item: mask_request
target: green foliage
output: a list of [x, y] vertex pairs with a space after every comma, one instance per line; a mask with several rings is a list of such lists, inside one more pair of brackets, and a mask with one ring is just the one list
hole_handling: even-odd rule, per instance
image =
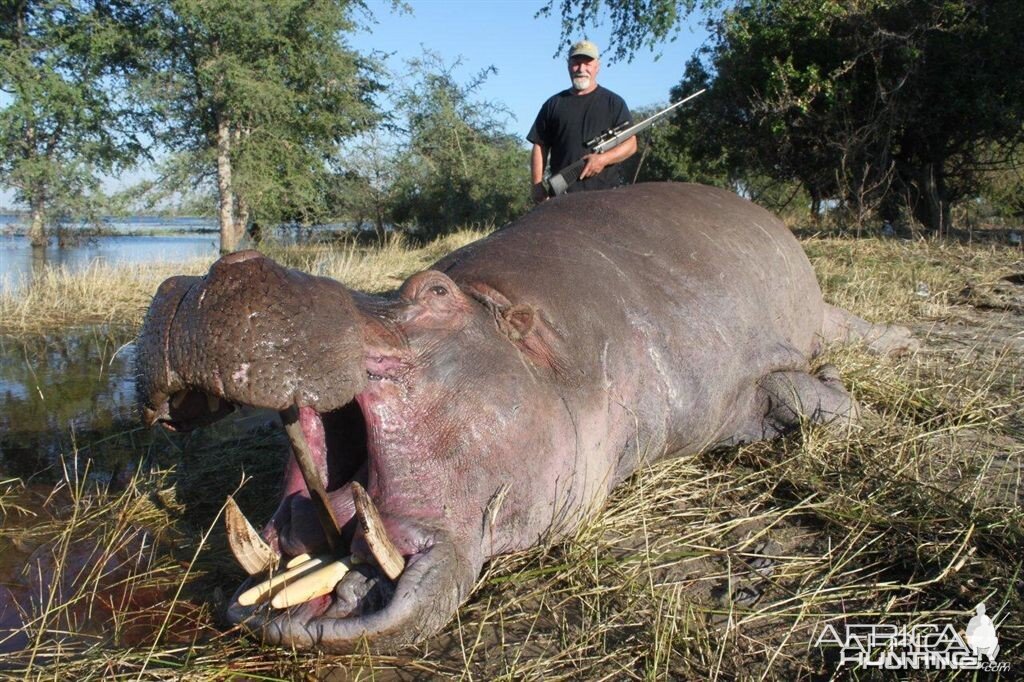
[[[154, 33], [160, 37], [145, 95], [166, 123], [159, 139], [168, 148], [185, 157], [175, 160], [175, 171], [190, 167], [193, 184], [216, 183], [221, 207], [222, 250], [231, 250], [246, 223], [315, 222], [329, 216], [328, 200], [334, 178], [329, 165], [340, 142], [370, 127], [377, 117], [371, 97], [379, 88], [376, 64], [345, 47], [344, 34], [355, 28], [349, 13], [359, 5], [342, 0], [211, 0], [163, 0], [154, 2]], [[177, 185], [177, 175], [168, 175], [169, 184]]]
[[610, 18], [614, 56], [631, 58], [637, 50], [673, 37], [682, 19], [697, 9], [706, 13], [714, 40], [688, 68], [676, 96], [708, 84], [712, 90], [696, 104], [697, 115], [676, 117], [675, 133], [661, 138], [660, 149], [652, 149], [649, 171], [653, 176], [703, 175], [751, 187], [759, 177], [781, 186], [801, 185], [816, 212], [827, 202], [837, 203], [856, 223], [878, 213], [890, 220], [903, 212], [937, 232], [948, 228], [952, 204], [977, 195], [993, 165], [988, 153], [993, 144], [1005, 151], [1001, 170], [1024, 139], [1024, 88], [1018, 74], [1024, 69], [1024, 43], [1019, 39], [1024, 22], [1024, 4], [1014, 0], [864, 0], [859, 2], [791, 0], [738, 0], [734, 2], [683, 0], [550, 0], [541, 12], [550, 14], [556, 6], [563, 22], [562, 40], [578, 36], [579, 30]]
[[973, 210], [981, 213], [984, 217], [1020, 221], [1024, 218], [1024, 149], [1008, 149], [1000, 145], [991, 145], [986, 156], [990, 166], [979, 175], [979, 203]]
[[990, 166], [983, 155], [987, 143], [998, 142], [1011, 148], [1021, 143], [1024, 91], [1016, 74], [1024, 67], [1024, 52], [1017, 29], [1024, 24], [1024, 6], [1015, 2], [974, 3], [965, 1], [897, 0], [811, 3], [800, 0], [747, 0], [724, 14], [714, 27], [717, 42], [704, 50], [702, 63], [690, 63], [680, 91], [711, 83], [710, 93], [697, 104], [704, 115], [680, 122], [676, 141], [695, 144], [690, 153], [707, 162], [724, 162], [731, 174], [761, 175], [802, 184], [816, 208], [826, 199], [836, 199], [857, 223], [877, 211], [892, 219], [903, 208], [924, 225], [940, 231], [948, 227], [950, 205], [977, 192], [980, 172]]
[[146, 131], [146, 118], [125, 93], [127, 79], [138, 59], [134, 38], [142, 16], [133, 3], [112, 1], [25, 0], [0, 4], [0, 88], [6, 99], [0, 113], [0, 184], [14, 189], [16, 200], [30, 206], [32, 242], [44, 243], [46, 224], [63, 213], [86, 213], [98, 188], [98, 175], [118, 171], [133, 163], [143, 149], [141, 139]]
[[[628, 183], [635, 177], [639, 182], [662, 181], [696, 182], [723, 187], [732, 187], [733, 183], [720, 159], [698, 157], [692, 153], [692, 140], [682, 144], [679, 138], [681, 121], [699, 115], [695, 107], [700, 98], [692, 104], [683, 105], [682, 110], [674, 113], [668, 120], [657, 123], [639, 136], [638, 153], [625, 162], [625, 174]], [[656, 112], [660, 107], [639, 110], [634, 113], [634, 120], [640, 120]]]
[[518, 140], [505, 132], [499, 105], [473, 99], [475, 92], [494, 68], [485, 69], [466, 85], [459, 84], [453, 73], [459, 64], [445, 65], [437, 56], [428, 54], [424, 59], [409, 61], [409, 70], [415, 77], [402, 90], [397, 102], [404, 140], [397, 163], [391, 212], [394, 223], [409, 227], [417, 237], [431, 238], [463, 227], [506, 223], [529, 208], [529, 156]]
[[338, 164], [341, 169], [335, 179], [332, 204], [338, 217], [342, 217], [358, 226], [371, 225], [380, 239], [393, 222], [392, 210], [396, 197], [397, 188], [396, 184], [402, 169], [400, 159], [404, 150], [400, 144], [391, 124], [386, 120], [382, 125], [363, 135], [353, 144], [347, 145], [339, 156]]
[[548, 0], [544, 7], [538, 12], [538, 16], [549, 16], [553, 13], [562, 18], [561, 43], [567, 44], [584, 36], [585, 29], [601, 24], [607, 18], [611, 24], [611, 41], [605, 49], [617, 59], [631, 60], [634, 54], [643, 47], [653, 49], [664, 41], [674, 39], [682, 21], [698, 8], [710, 11], [719, 6], [723, 0]]

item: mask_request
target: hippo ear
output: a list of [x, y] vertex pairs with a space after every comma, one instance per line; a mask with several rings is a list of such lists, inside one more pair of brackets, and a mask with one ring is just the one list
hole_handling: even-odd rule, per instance
[[531, 306], [519, 304], [502, 310], [498, 313], [505, 324], [500, 325], [514, 343], [519, 343], [529, 336], [534, 329], [536, 317], [536, 310]]
[[566, 367], [561, 339], [544, 318], [542, 311], [531, 305], [525, 304], [514, 304], [505, 296], [488, 285], [476, 283], [465, 288], [468, 294], [481, 303], [494, 315], [498, 328], [533, 364], [549, 368], [559, 374], [563, 373]]

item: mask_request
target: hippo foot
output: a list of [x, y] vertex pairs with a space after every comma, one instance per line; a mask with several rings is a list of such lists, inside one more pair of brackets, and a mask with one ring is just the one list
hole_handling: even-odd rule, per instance
[[758, 385], [760, 394], [758, 424], [756, 428], [763, 436], [774, 437], [793, 430], [805, 422], [824, 424], [834, 427], [846, 427], [858, 422], [860, 411], [858, 406], [840, 382], [836, 368], [831, 365], [824, 365], [815, 375], [798, 371], [775, 372], [763, 378]]
[[868, 349], [872, 352], [879, 355], [887, 355], [896, 357], [915, 353], [920, 347], [920, 341], [914, 337], [908, 328], [900, 325], [875, 325], [875, 332], [868, 335], [865, 339]]
[[899, 356], [913, 353], [919, 349], [920, 343], [905, 326], [897, 325], [873, 324], [845, 310], [826, 304], [822, 330], [822, 340], [827, 343], [862, 343], [870, 352], [880, 355]]

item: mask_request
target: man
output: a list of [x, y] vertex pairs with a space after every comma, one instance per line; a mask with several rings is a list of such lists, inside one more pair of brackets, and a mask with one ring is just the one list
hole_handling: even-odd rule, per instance
[[547, 198], [542, 185], [546, 165], [549, 161], [552, 173], [556, 173], [580, 159], [586, 159], [586, 164], [580, 175], [580, 180], [568, 187], [567, 192], [610, 188], [623, 184], [619, 164], [637, 151], [635, 136], [603, 154], [591, 154], [585, 143], [607, 130], [629, 121], [631, 116], [628, 108], [622, 97], [597, 84], [597, 76], [600, 68], [599, 51], [594, 43], [584, 40], [573, 45], [569, 52], [568, 70], [572, 86], [548, 99], [542, 107], [527, 137], [533, 144], [531, 167], [534, 201], [538, 203]]

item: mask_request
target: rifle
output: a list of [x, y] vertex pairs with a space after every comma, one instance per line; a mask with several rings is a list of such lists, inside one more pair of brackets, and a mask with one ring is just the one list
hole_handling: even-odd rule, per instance
[[[702, 89], [635, 124], [628, 121], [599, 135], [585, 144], [591, 153], [603, 153], [615, 147], [664, 118], [679, 107], [705, 92], [707, 89]], [[581, 159], [541, 182], [547, 196], [551, 197], [559, 195], [565, 192], [569, 186], [579, 180], [579, 176], [586, 164], [585, 159]]]

